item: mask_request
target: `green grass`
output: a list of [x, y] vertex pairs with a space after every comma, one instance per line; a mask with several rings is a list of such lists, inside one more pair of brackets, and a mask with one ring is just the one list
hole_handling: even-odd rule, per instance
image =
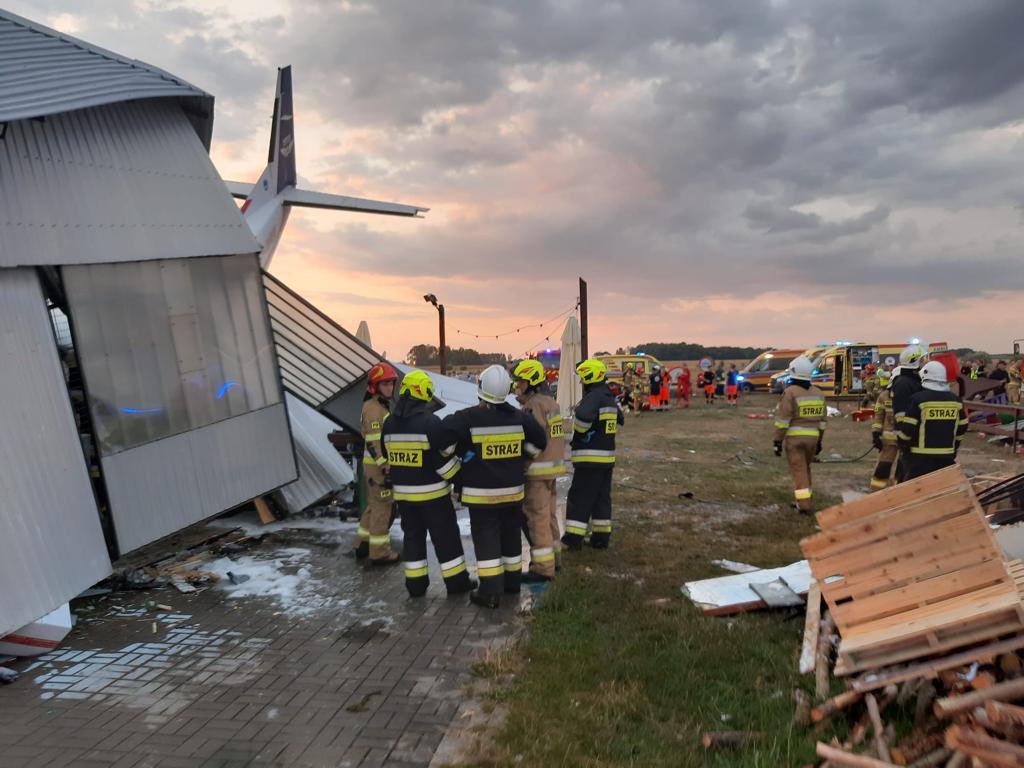
[[[771, 421], [746, 419], [745, 414], [768, 411], [775, 398], [754, 396], [738, 410], [693, 408], [689, 411], [646, 415], [630, 421], [621, 434], [616, 480], [648, 491], [615, 486], [615, 527], [610, 551], [569, 553], [561, 573], [535, 608], [526, 636], [512, 652], [480, 663], [477, 673], [493, 682], [489, 696], [507, 713], [499, 732], [485, 734], [473, 766], [791, 766], [814, 762], [814, 743], [823, 736], [792, 725], [794, 688], [813, 689], [813, 681], [795, 670], [804, 621], [802, 611], [767, 611], [720, 618], [706, 617], [678, 591], [685, 581], [726, 573], [710, 562], [722, 557], [768, 567], [800, 560], [799, 539], [814, 532], [813, 520], [790, 512], [791, 489], [784, 461], [771, 455]], [[856, 464], [815, 464], [815, 487], [821, 505], [839, 502], [842, 489], [864, 490], [874, 462], [874, 454]], [[831, 418], [824, 452], [857, 457], [870, 443], [869, 426]], [[739, 751], [705, 752], [698, 741], [705, 730], [752, 730], [766, 733], [758, 746]], [[1021, 463], [992, 464], [992, 457], [1009, 458], [996, 449], [969, 441], [961, 455], [966, 467], [984, 471], [1011, 471]], [[678, 500], [683, 490], [720, 505]], [[752, 463], [747, 466], [734, 457], [739, 451]]]

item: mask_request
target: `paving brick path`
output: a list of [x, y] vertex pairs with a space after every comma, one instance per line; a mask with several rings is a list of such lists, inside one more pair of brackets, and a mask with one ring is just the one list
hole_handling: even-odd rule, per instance
[[[255, 557], [289, 572], [305, 568], [305, 574], [278, 586], [279, 597], [234, 597], [225, 585], [187, 596], [173, 591], [119, 593], [77, 606], [92, 605], [60, 649], [39, 659], [12, 664], [22, 678], [0, 689], [0, 768], [137, 768], [241, 768], [245, 766], [293, 766], [304, 768], [351, 766], [427, 766], [458, 711], [472, 666], [487, 648], [505, 644], [518, 626], [513, 606], [484, 614], [461, 599], [447, 599], [436, 575], [427, 599], [413, 602], [406, 597], [400, 568], [366, 571], [346, 557], [349, 529], [340, 526], [329, 536], [298, 530], [298, 547], [285, 529], [238, 564], [242, 573]], [[145, 609], [147, 598], [172, 607], [172, 611]]]

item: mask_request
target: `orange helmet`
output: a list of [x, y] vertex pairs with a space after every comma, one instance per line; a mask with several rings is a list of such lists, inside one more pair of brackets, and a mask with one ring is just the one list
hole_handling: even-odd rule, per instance
[[876, 365], [869, 363], [864, 366], [864, 372], [869, 375], [875, 373], [876, 369]]
[[373, 366], [368, 373], [368, 391], [372, 394], [378, 394], [378, 384], [389, 381], [397, 381], [398, 377], [398, 373], [395, 368], [386, 362], [380, 362]]

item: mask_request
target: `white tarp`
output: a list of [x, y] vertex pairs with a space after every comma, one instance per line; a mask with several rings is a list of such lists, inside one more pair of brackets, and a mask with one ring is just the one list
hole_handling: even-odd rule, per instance
[[582, 349], [581, 332], [577, 318], [573, 315], [568, 318], [561, 337], [561, 345], [559, 375], [557, 394], [557, 399], [563, 418], [567, 419], [571, 417], [582, 396], [582, 385], [576, 373], [575, 368], [581, 361]]
[[335, 423], [290, 394], [286, 393], [287, 409], [298, 463], [299, 479], [280, 490], [291, 513], [300, 512], [329, 493], [345, 487], [355, 478], [352, 470], [328, 439], [328, 435], [339, 428]]
[[739, 611], [754, 607], [762, 600], [751, 588], [751, 584], [765, 584], [780, 579], [795, 593], [802, 595], [807, 593], [813, 578], [807, 561], [803, 560], [780, 568], [755, 570], [751, 572], [689, 582], [681, 589], [697, 606], [706, 612], [710, 611], [728, 613], [730, 608], [735, 607]]

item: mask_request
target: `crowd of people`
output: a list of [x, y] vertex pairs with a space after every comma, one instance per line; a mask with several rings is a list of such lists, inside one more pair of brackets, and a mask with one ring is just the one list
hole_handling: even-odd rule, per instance
[[[659, 364], [652, 365], [650, 374], [645, 379], [632, 362], [626, 362], [622, 369], [622, 393], [619, 399], [623, 407], [638, 414], [644, 410], [661, 411], [671, 409], [674, 390], [674, 408], [689, 408], [693, 394], [693, 377], [689, 367], [685, 362], [678, 367], [678, 373], [673, 377]], [[705, 396], [705, 405], [712, 405], [720, 389], [730, 407], [738, 405], [740, 386], [740, 374], [735, 364], [730, 364], [728, 371], [721, 362], [715, 371], [708, 367], [701, 369], [697, 376], [697, 381]]]
[[[565, 531], [562, 535], [556, 511], [555, 481], [565, 471], [566, 447], [562, 415], [548, 388], [543, 364], [529, 358], [516, 365], [512, 373], [499, 364], [486, 368], [477, 378], [478, 404], [439, 418], [436, 412], [444, 407], [427, 372], [413, 371], [402, 377], [397, 396], [398, 372], [385, 362], [371, 368], [361, 416], [367, 500], [354, 543], [355, 556], [375, 567], [404, 563], [406, 589], [413, 598], [425, 595], [429, 584], [427, 536], [433, 545], [448, 595], [469, 594], [470, 602], [486, 608], [498, 608], [502, 595], [518, 595], [522, 582], [544, 582], [554, 578], [563, 549], [579, 550], [587, 540], [594, 549], [607, 549], [612, 531], [611, 484], [615, 458], [615, 440], [624, 415], [608, 385], [606, 366], [598, 359], [586, 359], [575, 368], [584, 392], [575, 410], [568, 457], [574, 470], [567, 498]], [[454, 506], [455, 497], [468, 509], [471, 535], [476, 557], [476, 579], [470, 578]], [[391, 548], [390, 528], [397, 513], [404, 535], [401, 555]], [[523, 571], [521, 536], [524, 532], [530, 547], [530, 565]], [[507, 402], [514, 393], [520, 408]]]

